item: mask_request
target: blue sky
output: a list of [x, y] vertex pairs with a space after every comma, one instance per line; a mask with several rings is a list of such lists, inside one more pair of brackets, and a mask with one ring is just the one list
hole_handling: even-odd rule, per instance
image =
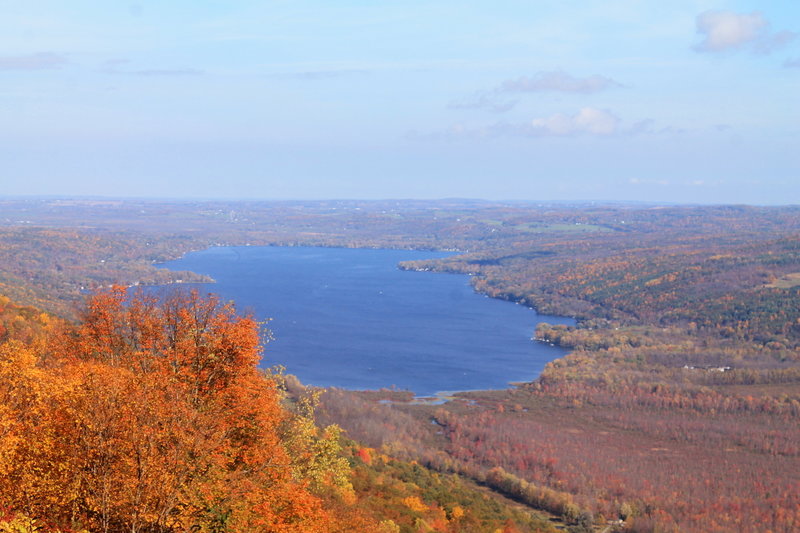
[[433, 198], [452, 197], [528, 200], [600, 200], [780, 204], [800, 202], [800, 1], [502, 1], [201, 1], [0, 1], [0, 195], [36, 194], [165, 197], [307, 199], [334, 198]]

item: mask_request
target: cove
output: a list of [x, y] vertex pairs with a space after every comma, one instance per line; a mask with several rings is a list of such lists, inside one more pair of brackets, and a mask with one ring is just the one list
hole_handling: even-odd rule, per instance
[[397, 268], [398, 261], [440, 258], [450, 253], [406, 250], [243, 246], [239, 247], [216, 247], [192, 253], [161, 266], [175, 270], [188, 270], [212, 276], [217, 283], [199, 285], [200, 291], [217, 293], [224, 301], [233, 300], [240, 311], [251, 311], [258, 320], [271, 319], [267, 325], [275, 338], [266, 345], [262, 366], [282, 365], [306, 384], [354, 389], [375, 389], [392, 386], [413, 391], [418, 396], [432, 395], [438, 392], [504, 388], [511, 382], [536, 379], [546, 363], [567, 353], [563, 349], [531, 340], [537, 323], [574, 324], [573, 319], [540, 315], [531, 309], [474, 293], [467, 276], [441, 273], [404, 271]]

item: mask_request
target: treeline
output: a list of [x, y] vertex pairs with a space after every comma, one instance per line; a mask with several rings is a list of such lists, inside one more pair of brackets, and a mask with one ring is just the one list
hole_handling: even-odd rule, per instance
[[458, 399], [439, 407], [407, 404], [374, 404], [342, 390], [324, 394], [321, 415], [325, 420], [338, 420], [351, 437], [365, 439], [380, 450], [416, 460], [442, 472], [457, 472], [535, 508], [548, 510], [576, 528], [579, 519], [590, 517], [596, 527], [611, 525], [621, 531], [790, 532], [798, 522], [797, 466], [800, 418], [794, 405], [776, 411], [772, 398], [752, 398], [734, 406], [713, 391], [698, 391], [698, 395], [658, 387], [610, 389], [577, 381], [489, 393], [462, 393]]
[[717, 234], [691, 236], [675, 232], [652, 233], [602, 234], [564, 241], [518, 243], [515, 251], [479, 252], [442, 260], [405, 262], [403, 268], [469, 273], [476, 290], [494, 297], [522, 302], [548, 314], [574, 315], [584, 319], [604, 318], [623, 325], [650, 324], [662, 326], [689, 325], [697, 332], [755, 342], [777, 349], [794, 349], [800, 341], [798, 286], [782, 286], [775, 281], [800, 270], [800, 239], [798, 226], [787, 226], [784, 235], [741, 233], [729, 228], [719, 228]]
[[364, 509], [381, 518], [384, 524], [389, 520], [398, 526], [397, 531], [408, 533], [423, 531], [448, 533], [475, 532], [495, 533], [499, 531], [506, 533], [556, 533], [558, 522], [549, 517], [501, 501], [485, 491], [481, 491], [463, 477], [450, 473], [437, 473], [416, 462], [399, 461], [373, 448], [354, 445], [348, 449], [353, 467], [352, 483], [358, 499], [359, 509]]
[[0, 294], [10, 298], [17, 302], [53, 312], [60, 316], [75, 319], [86, 294], [98, 288], [106, 288], [114, 284], [128, 285], [143, 284], [169, 284], [179, 280], [186, 282], [212, 281], [208, 277], [189, 272], [173, 272], [154, 266], [154, 262], [176, 257], [191, 249], [194, 240], [177, 236], [162, 236], [158, 238], [129, 234], [111, 234], [105, 232], [37, 227], [0, 227]]
[[578, 521], [591, 513], [576, 504], [572, 494], [541, 484], [532, 483], [505, 472], [502, 468], [476, 462], [465, 461], [446, 446], [446, 442], [440, 437], [445, 433], [440, 430], [432, 432], [431, 427], [444, 428], [448, 426], [442, 421], [448, 417], [447, 411], [441, 409], [429, 419], [421, 419], [416, 415], [403, 412], [386, 403], [376, 404], [363, 394], [328, 388], [322, 395], [319, 416], [321, 421], [339, 420], [347, 429], [348, 435], [372, 446], [380, 452], [409, 461], [418, 461], [428, 467], [445, 474], [463, 476], [528, 506], [544, 511], [558, 517], [567, 524], [575, 525]]

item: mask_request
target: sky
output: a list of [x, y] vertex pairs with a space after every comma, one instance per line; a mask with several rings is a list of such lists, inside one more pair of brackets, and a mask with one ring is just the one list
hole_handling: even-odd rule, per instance
[[0, 0], [0, 195], [35, 195], [256, 199], [475, 198], [493, 200], [570, 201], [625, 201], [690, 203], [800, 204], [800, 1], [778, 1], [548, 1], [214, 0], [127, 1], [103, 0]]

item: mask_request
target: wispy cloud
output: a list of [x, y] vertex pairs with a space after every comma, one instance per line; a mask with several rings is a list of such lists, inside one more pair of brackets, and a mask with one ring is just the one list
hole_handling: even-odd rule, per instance
[[105, 73], [112, 74], [122, 74], [142, 76], [191, 76], [204, 74], [204, 71], [197, 69], [187, 68], [151, 69], [126, 69], [125, 66], [130, 64], [130, 61], [126, 59], [113, 59], [105, 62], [100, 70]]
[[134, 17], [138, 17], [142, 16], [144, 10], [142, 5], [140, 4], [132, 4], [128, 6], [128, 11], [130, 15]]
[[786, 68], [800, 68], [800, 58], [796, 58], [792, 59], [787, 59], [782, 65]]
[[493, 112], [498, 113], [509, 111], [517, 104], [517, 100], [506, 100], [499, 98], [495, 91], [489, 92], [484, 91], [476, 93], [469, 98], [462, 100], [452, 102], [447, 106], [452, 109], [486, 109]]
[[573, 76], [563, 71], [542, 71], [530, 77], [523, 76], [516, 79], [504, 81], [497, 90], [504, 92], [558, 92], [588, 94], [595, 93], [614, 88], [622, 87], [622, 85], [614, 80], [605, 76], [595, 75], [582, 78]]
[[131, 74], [143, 76], [188, 76], [204, 74], [204, 71], [198, 69], [188, 68], [176, 68], [174, 69], [149, 69], [128, 71], [128, 73]]
[[[668, 186], [672, 184], [669, 180], [661, 179], [646, 179], [634, 177], [628, 180], [628, 183], [632, 185], [651, 185]], [[697, 185], [702, 185], [702, 182], [694, 184]]]
[[372, 71], [365, 69], [333, 69], [329, 70], [317, 70], [274, 74], [270, 77], [285, 79], [314, 80], [320, 80], [331, 79], [355, 76], [362, 76], [370, 74]]
[[62, 55], [49, 52], [17, 56], [0, 56], [0, 70], [39, 70], [59, 68], [67, 63], [67, 59]]
[[767, 54], [786, 45], [797, 37], [797, 33], [786, 30], [774, 33], [770, 33], [770, 25], [762, 13], [758, 12], [743, 14], [722, 10], [705, 11], [696, 17], [697, 32], [701, 37], [701, 42], [694, 46], [695, 51], [714, 53], [740, 49], [749, 48], [754, 52]]
[[798, 33], [786, 30], [781, 31], [770, 35], [766, 35], [754, 44], [754, 50], [759, 53], [768, 54], [785, 46], [798, 37]]
[[581, 94], [590, 94], [624, 86], [618, 82], [608, 77], [597, 74], [585, 77], [577, 77], [561, 70], [554, 71], [540, 71], [531, 76], [523, 76], [513, 79], [505, 80], [493, 89], [486, 91], [478, 91], [468, 98], [451, 102], [448, 107], [452, 109], [485, 109], [496, 113], [500, 113], [511, 110], [519, 102], [508, 98], [510, 94], [551, 92]]
[[506, 137], [510, 136], [535, 138], [554, 137], [568, 138], [573, 137], [610, 137], [631, 136], [647, 134], [679, 133], [671, 128], [656, 128], [653, 119], [646, 119], [627, 124], [610, 110], [585, 107], [574, 113], [557, 113], [547, 116], [534, 118], [524, 122], [500, 122], [482, 127], [471, 127], [460, 124], [452, 126], [448, 129], [428, 134], [413, 132], [407, 136], [412, 139], [452, 140]]

